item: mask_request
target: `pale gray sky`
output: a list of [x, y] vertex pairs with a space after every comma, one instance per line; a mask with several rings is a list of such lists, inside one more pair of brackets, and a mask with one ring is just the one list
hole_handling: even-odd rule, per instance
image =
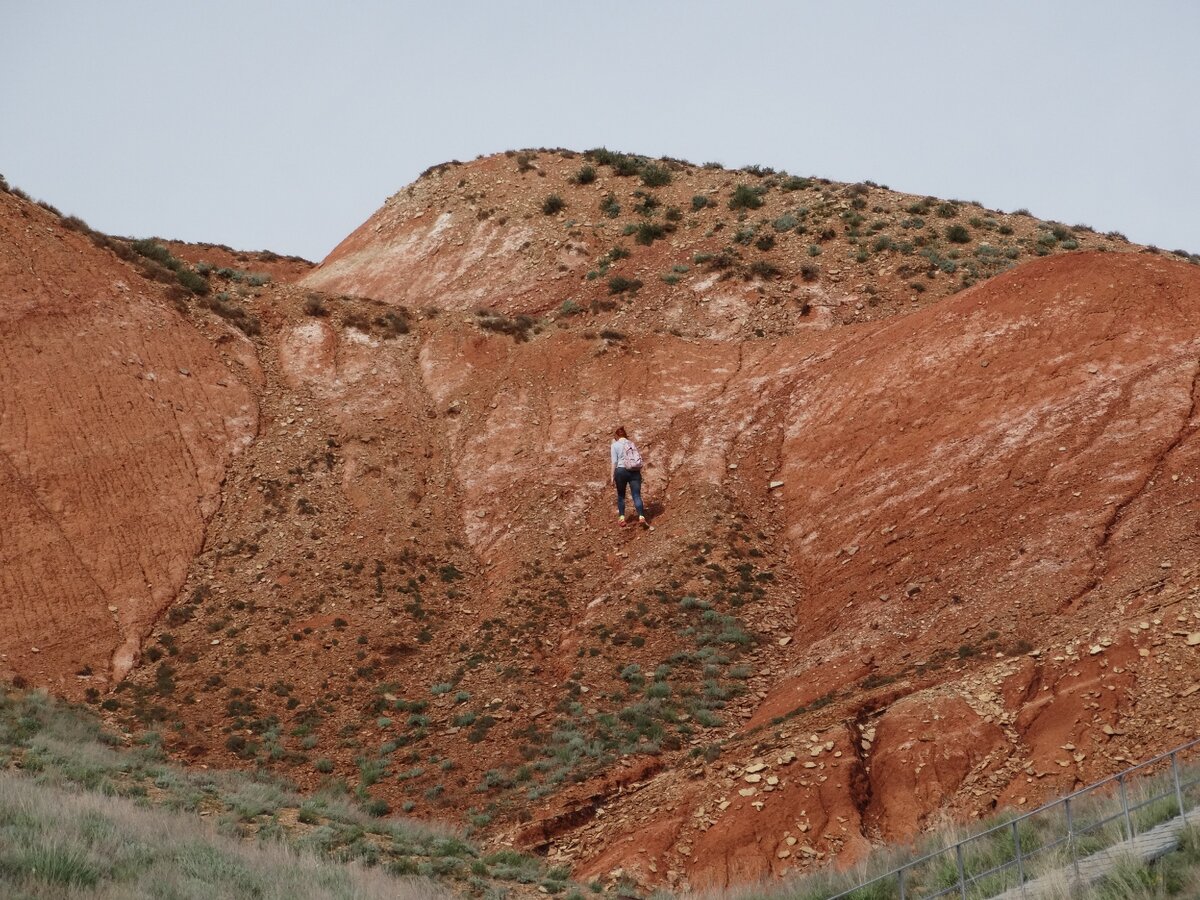
[[530, 146], [596, 147], [739, 165], [754, 163], [846, 181], [871, 179], [899, 190], [952, 197], [1127, 234], [1133, 240], [1200, 253], [1200, 5], [1189, 0], [926, 2], [541, 2], [266, 2], [262, 0], [0, 0], [5, 45], [0, 57], [0, 170], [11, 183], [110, 233], [226, 243], [241, 249], [268, 249], [320, 259], [392, 194], [433, 163]]

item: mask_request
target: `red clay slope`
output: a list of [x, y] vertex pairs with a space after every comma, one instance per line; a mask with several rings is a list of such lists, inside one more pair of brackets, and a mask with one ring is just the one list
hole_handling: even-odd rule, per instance
[[[150, 620], [176, 598], [114, 702], [126, 723], [180, 722], [163, 732], [171, 748], [213, 761], [271, 766], [310, 786], [325, 775], [360, 779], [358, 760], [379, 760], [385, 775], [362, 789], [419, 815], [457, 819], [471, 806], [492, 840], [536, 847], [584, 874], [682, 886], [722, 886], [860, 856], [876, 838], [904, 838], [944, 814], [977, 815], [1000, 803], [1029, 803], [1191, 736], [1200, 698], [1196, 683], [1200, 605], [1197, 368], [1200, 357], [1200, 269], [1156, 255], [1061, 251], [904, 315], [849, 292], [814, 329], [777, 284], [713, 282], [691, 293], [644, 291], [616, 307], [549, 320], [523, 341], [482, 329], [465, 295], [448, 297], [442, 313], [395, 327], [384, 305], [336, 297], [315, 308], [305, 289], [275, 285], [229, 298], [262, 323], [253, 342], [197, 304], [184, 317], [138, 288], [122, 266], [33, 207], [6, 206], [0, 424], [6, 518], [0, 525], [4, 670], [60, 686], [83, 664], [104, 668], [118, 647], [133, 652]], [[618, 420], [630, 425], [645, 453], [656, 531], [616, 530], [604, 465], [608, 432]], [[573, 278], [527, 257], [520, 272], [535, 286], [511, 310], [557, 307]], [[380, 255], [341, 268], [339, 292], [367, 284]], [[437, 246], [448, 272], [482, 264], [452, 240]], [[861, 301], [875, 320], [839, 327]], [[597, 336], [598, 325], [620, 325], [626, 336]], [[663, 316], [688, 319], [673, 334]]]
[[[903, 838], [944, 813], [976, 815], [1002, 802], [1030, 802], [1186, 738], [1196, 651], [1186, 644], [1200, 581], [1196, 565], [1195, 384], [1200, 345], [1200, 270], [1153, 254], [1093, 253], [1038, 260], [906, 317], [758, 341], [700, 341], [642, 331], [606, 343], [569, 318], [520, 343], [448, 312], [385, 342], [332, 305], [329, 317], [304, 316], [301, 295], [275, 295], [260, 350], [279, 408], [188, 583], [194, 599], [170, 629], [176, 694], [198, 702], [162, 699], [189, 727], [175, 736], [182, 748], [230, 763], [238, 752], [267, 761], [255, 724], [277, 717], [285, 736], [300, 728], [343, 777], [357, 778], [356, 756], [382, 743], [389, 773], [371, 792], [423, 815], [452, 817], [487, 804], [495, 837], [542, 849], [588, 876], [622, 870], [644, 882], [722, 886], [860, 856], [875, 837]], [[621, 673], [635, 665], [648, 674], [667, 664], [672, 697], [703, 689], [731, 693], [712, 725], [694, 719], [598, 774], [579, 768], [558, 788], [532, 773], [536, 799], [504, 779], [551, 747], [553, 731], [588, 733], [596, 716], [616, 716], [633, 701]], [[614, 529], [603, 460], [609, 426], [627, 421], [652, 459], [646, 483], [657, 512], [655, 533], [620, 533]], [[687, 679], [699, 625], [685, 599], [702, 598], [754, 635], [757, 645], [735, 658], [748, 692], [718, 664], [705, 687]], [[297, 738], [279, 737], [282, 770], [308, 784], [318, 779]], [[460, 725], [464, 713], [496, 720], [484, 736]], [[431, 757], [452, 761], [451, 774], [412, 763]], [[135, 673], [138, 689], [153, 691], [154, 668]], [[721, 742], [712, 763], [692, 755]]]
[[120, 679], [133, 663], [145, 633], [176, 594], [203, 539], [205, 522], [217, 505], [228, 459], [255, 436], [256, 408], [253, 395], [223, 361], [218, 350], [128, 266], [61, 225], [57, 217], [9, 193], [0, 195], [0, 510], [0, 674], [18, 673], [68, 694], [81, 693], [71, 676], [88, 669]]
[[[833, 333], [818, 344], [745, 345], [739, 373], [705, 412], [707, 437], [738, 469], [725, 485], [762, 492], [768, 479], [778, 481], [777, 517], [786, 529], [790, 566], [804, 588], [795, 601], [793, 649], [748, 725], [766, 727], [747, 756], [784, 778], [773, 793], [741, 798], [744, 781], [675, 787], [677, 808], [704, 812], [676, 819], [667, 845], [695, 847], [677, 860], [692, 885], [727, 885], [808, 864], [792, 843], [852, 859], [863, 851], [859, 831], [905, 840], [945, 804], [975, 812], [1060, 791], [1192, 736], [1197, 653], [1183, 637], [1196, 628], [1200, 505], [1197, 374], [1200, 369], [1200, 271], [1152, 256], [1078, 255], [1033, 263], [914, 315], [875, 327]], [[819, 713], [770, 736], [771, 722], [829, 692], [846, 697], [837, 728]], [[633, 847], [664, 845], [660, 820], [601, 855], [584, 870], [596, 874], [627, 860]], [[817, 772], [774, 764], [788, 749], [817, 761]], [[998, 657], [969, 667], [954, 657], [977, 658]]]

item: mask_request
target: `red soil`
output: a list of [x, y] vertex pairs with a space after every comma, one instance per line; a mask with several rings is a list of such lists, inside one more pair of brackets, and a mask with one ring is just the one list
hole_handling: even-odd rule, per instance
[[[502, 158], [436, 175], [387, 207], [300, 285], [253, 289], [238, 300], [263, 326], [253, 342], [197, 304], [184, 317], [120, 264], [36, 209], [3, 195], [0, 400], [3, 520], [0, 669], [78, 697], [86, 686], [109, 687], [109, 664], [123, 647], [141, 661], [116, 694], [116, 722], [156, 722], [173, 750], [215, 765], [256, 759], [314, 787], [318, 756], [357, 780], [356, 757], [386, 759], [388, 773], [369, 791], [423, 816], [457, 819], [470, 807], [489, 840], [535, 848], [591, 877], [716, 887], [861, 858], [875, 839], [902, 840], [945, 817], [983, 815], [999, 804], [1030, 804], [1193, 736], [1200, 609], [1197, 373], [1200, 369], [1200, 269], [1150, 253], [1060, 253], [913, 306], [886, 271], [869, 277], [879, 288], [801, 315], [780, 282], [647, 287], [615, 309], [545, 320], [522, 340], [480, 329], [476, 304], [527, 314], [602, 297], [600, 284], [538, 242], [553, 217], [530, 219], [530, 257], [455, 204], [430, 195], [486, 188], [513, 219], [537, 189], [501, 184]], [[602, 764], [585, 755], [551, 785], [556, 732], [603, 746], [606, 715], [629, 714], [660, 674], [685, 719], [648, 729], [630, 755]], [[608, 433], [623, 421], [645, 453], [654, 532], [615, 530], [606, 465]], [[658, 271], [706, 240], [677, 234], [622, 263]], [[392, 331], [384, 314], [400, 301], [444, 310]], [[305, 305], [314, 289], [328, 292], [325, 317]], [[685, 697], [714, 699], [711, 722]], [[599, 327], [621, 327], [626, 339], [596, 337]], [[672, 192], [699, 192], [679, 176]]]

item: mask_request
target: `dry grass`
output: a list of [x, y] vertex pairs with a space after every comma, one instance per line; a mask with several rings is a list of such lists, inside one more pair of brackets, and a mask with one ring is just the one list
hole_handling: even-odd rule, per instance
[[0, 894], [32, 898], [182, 898], [255, 897], [264, 900], [307, 900], [311, 898], [401, 898], [405, 900], [451, 896], [427, 879], [400, 879], [359, 864], [333, 865], [272, 839], [250, 843], [221, 836], [200, 819], [142, 806], [129, 799], [74, 792], [11, 775], [0, 776]]
[[262, 773], [182, 771], [165, 760], [153, 731], [143, 735], [137, 748], [125, 748], [90, 715], [37, 692], [10, 692], [0, 685], [0, 897], [307, 898], [433, 897], [465, 892], [500, 897], [512, 882], [540, 885], [548, 893], [561, 893], [570, 886], [564, 870], [548, 870], [540, 859], [519, 854], [485, 855], [452, 829], [399, 818], [379, 818], [363, 808], [372, 798], [352, 795], [342, 781], [330, 780], [316, 793], [303, 797], [291, 785]]

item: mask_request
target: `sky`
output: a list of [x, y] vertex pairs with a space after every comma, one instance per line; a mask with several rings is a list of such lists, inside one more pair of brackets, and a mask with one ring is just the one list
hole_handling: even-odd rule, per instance
[[0, 0], [5, 46], [0, 58], [0, 171], [10, 183], [107, 233], [221, 243], [245, 250], [269, 249], [318, 261], [394, 193], [438, 162], [528, 147], [596, 147], [738, 166], [754, 164], [842, 181], [870, 180], [905, 192], [974, 201], [1008, 212], [1023, 207], [1042, 218], [1120, 231], [1134, 241], [1200, 253], [1200, 5], [1189, 0], [950, 2], [779, 2], [500, 0], [307, 2], [142, 0]]

